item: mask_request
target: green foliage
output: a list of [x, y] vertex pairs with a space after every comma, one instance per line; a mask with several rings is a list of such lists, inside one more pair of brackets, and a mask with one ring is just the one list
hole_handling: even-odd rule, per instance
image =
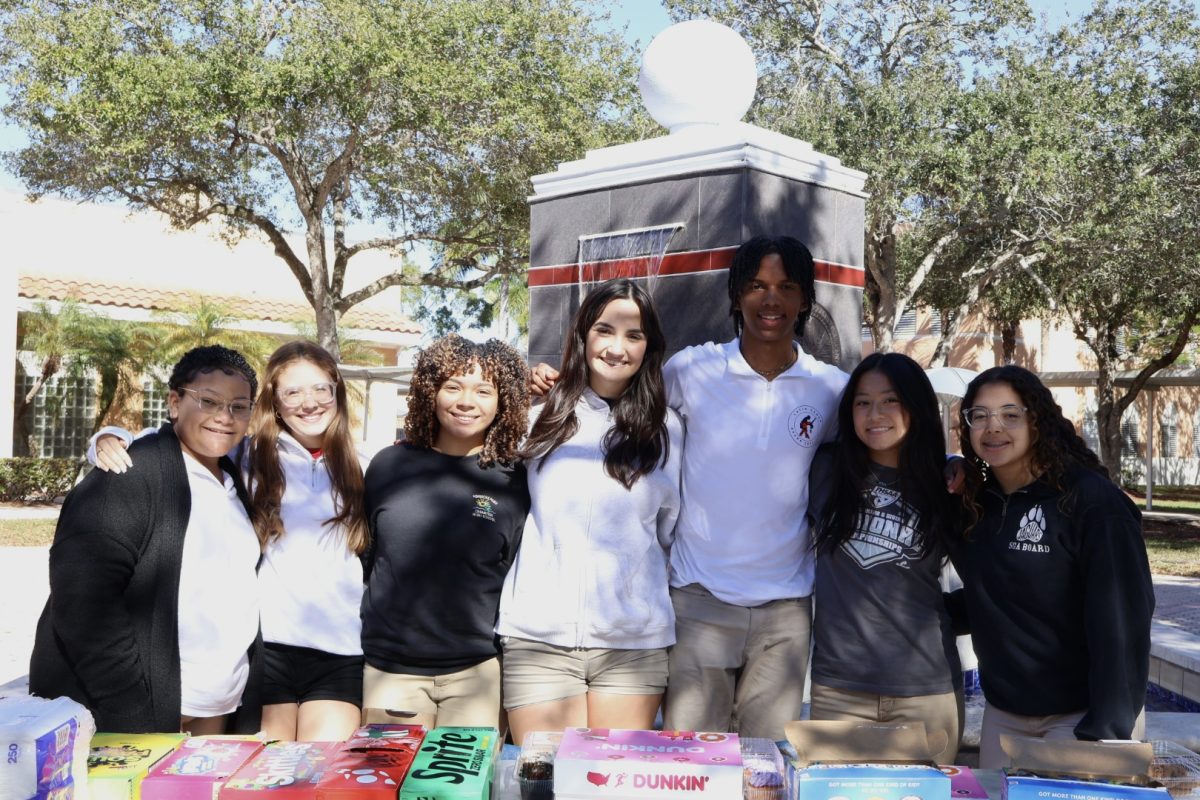
[[72, 486], [80, 465], [75, 459], [57, 458], [50, 459], [26, 457], [0, 459], [0, 502], [15, 502], [46, 503], [66, 494]]
[[235, 326], [243, 320], [230, 309], [219, 303], [202, 296], [194, 296], [188, 307], [177, 313], [159, 312], [153, 315], [160, 325], [160, 338], [157, 344], [156, 360], [163, 367], [172, 366], [188, 351], [196, 347], [219, 344], [238, 351], [246, 358], [258, 373], [262, 374], [271, 353], [277, 345], [276, 339], [267, 335], [239, 329]]
[[[111, 199], [162, 211], [180, 228], [217, 218], [234, 239], [252, 228], [265, 235], [293, 273], [314, 309], [321, 344], [336, 352], [336, 316], [393, 284], [470, 289], [525, 269], [528, 177], [625, 135], [624, 111], [632, 100], [634, 61], [618, 35], [601, 32], [590, 6], [581, 0], [291, 0], [13, 0], [0, 10], [0, 76], [9, 88], [5, 113], [29, 136], [29, 144], [7, 159], [33, 194], [58, 193], [81, 199]], [[344, 285], [347, 264], [360, 252], [377, 249], [400, 256], [418, 244], [431, 264], [421, 271], [403, 269], [352, 291]], [[298, 253], [282, 233], [298, 226], [306, 232], [305, 250]]]

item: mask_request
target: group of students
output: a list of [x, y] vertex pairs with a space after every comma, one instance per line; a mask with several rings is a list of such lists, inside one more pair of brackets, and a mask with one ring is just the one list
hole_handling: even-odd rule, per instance
[[[104, 731], [263, 730], [274, 739], [344, 739], [361, 720], [495, 726], [504, 707], [512, 734], [574, 726], [649, 728], [665, 698], [665, 727], [781, 738], [784, 722], [800, 718], [812, 640], [812, 718], [924, 722], [939, 763], [953, 763], [962, 729], [962, 686], [954, 633], [971, 629], [986, 701], [980, 764], [1000, 766], [999, 732], [1104, 739], [1134, 735], [1146, 687], [1153, 594], [1137, 509], [1113, 483], [1035, 375], [1012, 365], [981, 372], [962, 399], [965, 492], [949, 494], [939, 403], [921, 367], [901, 354], [872, 354], [849, 375], [806, 354], [798, 345], [814, 297], [814, 264], [806, 247], [791, 237], [755, 237], [737, 249], [727, 281], [735, 339], [686, 348], [666, 360], [666, 340], [650, 297], [635, 281], [610, 280], [585, 296], [567, 334], [561, 368], [528, 367], [511, 346], [445, 337], [421, 352], [413, 372], [404, 440], [376, 454], [364, 471], [349, 432], [345, 386], [331, 357], [313, 343], [290, 342], [271, 357], [260, 393], [245, 359], [222, 347], [197, 348], [180, 359], [169, 381], [169, 421], [153, 436], [100, 436], [93, 457], [99, 466], [67, 496], [50, 557], [51, 594], [38, 628], [29, 681], [35, 695], [73, 697], [91, 708]], [[947, 596], [939, 579], [947, 559], [959, 569], [965, 589]], [[546, 400], [531, 409], [530, 388]]]

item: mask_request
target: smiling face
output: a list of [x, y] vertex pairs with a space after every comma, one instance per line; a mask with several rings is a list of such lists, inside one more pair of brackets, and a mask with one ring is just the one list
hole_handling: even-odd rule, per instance
[[636, 302], [625, 298], [618, 298], [610, 301], [588, 331], [586, 341], [586, 359], [590, 387], [603, 398], [613, 399], [620, 396], [629, 385], [642, 365], [647, 347], [647, 338], [642, 326], [641, 312]]
[[[321, 448], [325, 432], [334, 421], [338, 412], [335, 378], [310, 361], [299, 359], [290, 363], [280, 371], [274, 383], [275, 409], [280, 421], [301, 445], [310, 449]], [[326, 395], [332, 395], [324, 405], [319, 400]]]
[[[173, 422], [174, 431], [185, 451], [216, 474], [219, 470], [217, 460], [228, 453], [241, 441], [247, 430], [249, 418], [237, 419], [229, 411], [228, 402], [252, 403], [251, 388], [246, 378], [240, 374], [227, 374], [218, 369], [206, 373], [201, 372], [183, 388], [191, 391], [170, 391], [167, 399], [168, 413]], [[209, 413], [199, 408], [198, 397], [208, 398], [223, 405], [217, 413]]]
[[435, 411], [438, 427], [434, 448], [439, 451], [451, 455], [471, 455], [482, 450], [488, 429], [495, 420], [498, 412], [499, 394], [495, 385], [484, 377], [479, 365], [473, 365], [467, 373], [448, 377], [439, 387], [435, 400]]
[[790, 343], [798, 316], [809, 307], [809, 301], [799, 283], [788, 277], [780, 255], [773, 253], [762, 258], [756, 275], [743, 288], [736, 308], [741, 312], [743, 322], [742, 339], [754, 342], [771, 343], [786, 341]]
[[1032, 482], [1034, 477], [1032, 470], [1034, 434], [1030, 415], [1026, 414], [1015, 427], [1005, 429], [1000, 411], [1006, 407], [1024, 408], [1025, 404], [1020, 396], [1008, 383], [998, 382], [982, 385], [973, 398], [972, 408], [982, 408], [992, 412], [985, 423], [979, 424], [969, 430], [970, 442], [974, 452], [986, 462], [1006, 493], [1011, 492]]
[[871, 460], [884, 466], [898, 467], [900, 450], [909, 429], [910, 417], [886, 375], [878, 371], [870, 371], [862, 375], [854, 392], [852, 408], [855, 434], [866, 447]]

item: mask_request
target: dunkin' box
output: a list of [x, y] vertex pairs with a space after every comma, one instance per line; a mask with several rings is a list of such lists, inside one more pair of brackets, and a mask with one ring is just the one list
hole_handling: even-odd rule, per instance
[[141, 787], [141, 800], [214, 800], [227, 779], [263, 748], [263, 742], [245, 738], [198, 737], [185, 740], [179, 747], [151, 768]]
[[92, 739], [88, 759], [88, 784], [90, 797], [94, 800], [138, 800], [141, 796], [141, 784], [151, 767], [176, 749], [187, 738], [186, 734], [179, 733], [165, 734], [137, 734], [97, 733]]
[[950, 800], [951, 778], [931, 762], [930, 755], [933, 751], [923, 724], [884, 724], [843, 721], [803, 721], [787, 723], [784, 730], [794, 751], [789, 770], [792, 800]]
[[1005, 771], [1001, 800], [1169, 800], [1168, 790], [1146, 777], [1154, 755], [1152, 743], [1144, 742], [1092, 742], [1021, 737], [1001, 734], [1001, 747], [1012, 763]]
[[737, 734], [726, 733], [679, 731], [650, 731], [592, 728], [569, 728], [564, 731], [555, 761], [554, 780], [555, 797], [561, 800], [668, 798], [678, 795], [716, 800], [739, 800], [742, 796], [743, 777], [741, 753]]
[[334, 800], [338, 798], [395, 798], [425, 735], [425, 727], [418, 725], [388, 725], [365, 725], [352, 735], [317, 786], [316, 797], [320, 800]]
[[496, 728], [478, 727], [438, 727], [426, 734], [402, 784], [399, 796], [402, 800], [485, 800], [489, 797], [496, 757], [501, 745]]
[[262, 796], [258, 792], [271, 791], [276, 797], [315, 798], [317, 785], [343, 746], [343, 742], [273, 742], [268, 744], [235, 772], [221, 788], [218, 797], [222, 800], [253, 800]]

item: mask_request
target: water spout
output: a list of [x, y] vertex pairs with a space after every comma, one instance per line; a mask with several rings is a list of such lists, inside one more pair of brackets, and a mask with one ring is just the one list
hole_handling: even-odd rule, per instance
[[645, 278], [647, 291], [653, 295], [662, 261], [674, 235], [686, 227], [683, 222], [580, 236], [579, 241], [577, 267], [577, 282], [580, 301], [598, 283], [616, 278]]

